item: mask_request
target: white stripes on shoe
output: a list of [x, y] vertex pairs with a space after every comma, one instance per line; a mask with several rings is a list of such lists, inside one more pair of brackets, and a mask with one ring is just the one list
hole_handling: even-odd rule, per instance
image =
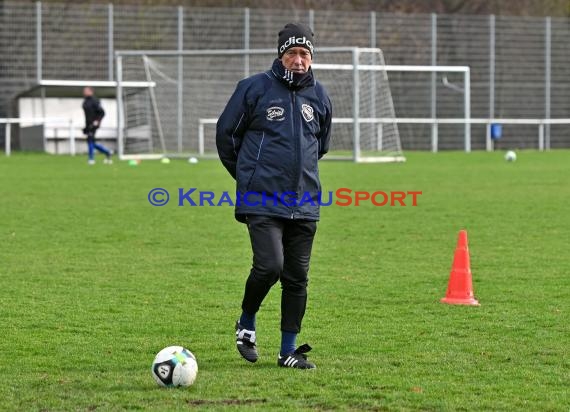
[[298, 359], [292, 356], [288, 356], [286, 360], [283, 363], [283, 365], [289, 367], [293, 367], [298, 363]]

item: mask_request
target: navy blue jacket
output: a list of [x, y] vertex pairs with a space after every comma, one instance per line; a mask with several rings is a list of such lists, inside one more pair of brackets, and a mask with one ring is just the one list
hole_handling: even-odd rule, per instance
[[216, 142], [219, 156], [223, 164], [236, 181], [236, 219], [244, 223], [247, 215], [263, 215], [290, 219], [319, 220], [319, 204], [321, 189], [317, 162], [328, 150], [331, 132], [332, 110], [330, 99], [322, 85], [315, 80], [311, 70], [301, 76], [287, 71], [277, 58], [269, 71], [255, 75], [240, 81], [217, 123]]

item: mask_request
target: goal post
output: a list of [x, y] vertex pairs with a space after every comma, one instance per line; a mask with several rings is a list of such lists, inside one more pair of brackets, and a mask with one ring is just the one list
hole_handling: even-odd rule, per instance
[[[250, 75], [268, 70], [276, 54], [275, 49], [230, 50], [140, 51], [116, 51], [119, 156], [124, 159], [135, 157], [158, 158], [165, 156], [189, 156], [216, 157], [215, 136], [215, 124], [238, 81]], [[337, 47], [339, 48], [317, 48], [312, 66], [317, 80], [328, 90], [333, 106], [333, 129], [329, 154], [324, 158], [345, 159], [361, 162], [404, 161], [399, 125], [389, 78], [395, 71], [410, 70], [416, 66], [387, 66], [382, 51], [376, 48]], [[126, 82], [143, 81], [152, 86], [145, 89], [125, 87]], [[421, 66], [430, 68], [432, 74], [440, 66]]]
[[[458, 112], [463, 116], [447, 123], [464, 123], [464, 143], [466, 151], [470, 151], [471, 133], [471, 110], [470, 101], [471, 97], [470, 70], [469, 66], [432, 66], [410, 65], [386, 65], [382, 57], [382, 64], [360, 64], [359, 53], [373, 52], [377, 49], [356, 48], [354, 52], [354, 64], [312, 64], [314, 69], [344, 70], [352, 72], [354, 78], [353, 101], [362, 103], [353, 106], [352, 117], [336, 117], [332, 122], [352, 125], [353, 129], [354, 146], [353, 157], [355, 162], [378, 162], [405, 161], [402, 151], [398, 125], [404, 123], [417, 123], [432, 124], [432, 151], [437, 152], [438, 136], [437, 128], [439, 123], [436, 118], [426, 119], [408, 119], [395, 115], [394, 101], [387, 74], [391, 72], [410, 73], [427, 73], [434, 74], [443, 73], [442, 82], [445, 86], [463, 94], [463, 112]], [[384, 110], [378, 112], [375, 105], [372, 109], [364, 110], [367, 100], [376, 105], [376, 99], [360, 98], [360, 91], [369, 87], [373, 94], [376, 92], [377, 76], [381, 76], [381, 83], [385, 85], [383, 89], [379, 90]], [[397, 149], [388, 154], [384, 152], [384, 133], [387, 129], [396, 136], [388, 147]], [[371, 131], [364, 135], [364, 143], [361, 141], [361, 125], [366, 125], [377, 128], [376, 137], [370, 138]], [[446, 74], [461, 74], [462, 87], [449, 82]], [[363, 147], [369, 149], [367, 154], [363, 154]], [[431, 96], [432, 104], [436, 99], [435, 95]], [[374, 151], [383, 154], [374, 156]], [[368, 76], [362, 81], [363, 74]], [[371, 76], [367, 73], [379, 73]], [[372, 117], [379, 114], [381, 117]]]

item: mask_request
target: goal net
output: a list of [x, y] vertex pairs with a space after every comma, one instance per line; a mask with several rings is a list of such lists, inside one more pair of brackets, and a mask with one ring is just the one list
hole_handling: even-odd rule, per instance
[[[123, 51], [117, 53], [117, 88], [119, 119], [119, 154], [122, 158], [137, 157], [188, 156], [216, 157], [215, 128], [216, 122], [238, 81], [250, 75], [268, 70], [277, 54], [273, 49], [258, 50], [205, 50], [173, 51]], [[404, 161], [400, 137], [389, 80], [389, 75], [381, 49], [341, 48], [321, 48], [316, 51], [313, 66], [316, 78], [328, 90], [333, 106], [333, 128], [328, 158], [349, 159], [360, 162], [373, 161]], [[143, 81], [150, 85], [145, 89], [125, 87], [128, 81]]]

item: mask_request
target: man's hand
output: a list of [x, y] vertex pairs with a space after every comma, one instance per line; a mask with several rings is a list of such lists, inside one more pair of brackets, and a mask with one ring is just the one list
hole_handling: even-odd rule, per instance
[[92, 123], [94, 127], [98, 127], [99, 126], [99, 122], [98, 120], [94, 120], [93, 123]]

